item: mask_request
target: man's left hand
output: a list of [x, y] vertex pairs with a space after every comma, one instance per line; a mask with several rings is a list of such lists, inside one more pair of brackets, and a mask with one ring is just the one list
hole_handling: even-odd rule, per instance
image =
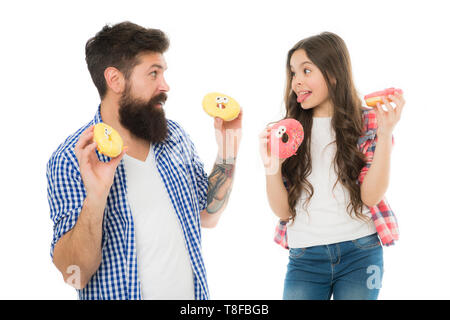
[[243, 112], [242, 108], [237, 118], [233, 120], [229, 121], [225, 121], [219, 117], [215, 117], [214, 122], [215, 133], [216, 137], [216, 141], [218, 145], [219, 158], [224, 160], [231, 159], [235, 159], [237, 155], [239, 147], [241, 137]]

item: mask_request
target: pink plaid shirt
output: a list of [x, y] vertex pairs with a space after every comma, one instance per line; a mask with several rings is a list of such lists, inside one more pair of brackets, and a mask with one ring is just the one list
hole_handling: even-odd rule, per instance
[[[375, 206], [370, 207], [371, 215], [379, 237], [384, 246], [388, 246], [393, 245], [395, 241], [399, 239], [399, 232], [396, 218], [389, 205], [385, 197]], [[366, 158], [366, 164], [361, 171], [358, 179], [360, 186], [372, 163], [377, 141], [377, 134], [376, 136], [377, 127], [376, 112], [372, 109], [363, 108], [363, 113], [365, 134], [358, 139], [358, 147], [361, 152], [363, 152]], [[276, 228], [274, 241], [289, 250], [287, 239], [287, 221], [280, 220], [278, 223]], [[394, 139], [393, 137], [392, 143], [394, 143]]]

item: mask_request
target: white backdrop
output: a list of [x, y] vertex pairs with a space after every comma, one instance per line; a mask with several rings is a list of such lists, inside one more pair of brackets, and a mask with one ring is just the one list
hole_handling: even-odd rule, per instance
[[74, 2], [42, 1], [16, 1], [3, 4], [0, 13], [1, 48], [0, 53], [1, 130], [0, 185], [1, 208], [0, 225], [0, 299], [77, 299], [75, 290], [63, 283], [62, 277], [51, 262], [49, 252], [52, 230], [47, 199], [45, 169], [50, 155], [64, 139], [94, 116], [99, 100], [84, 61], [85, 42], [107, 23], [116, 23], [126, 20], [165, 31], [171, 40], [171, 46], [165, 56], [169, 68], [165, 74], [171, 88], [165, 109], [168, 117], [179, 122], [191, 136], [209, 174], [216, 155], [213, 120], [202, 111], [201, 102], [204, 94], [211, 91], [224, 92], [237, 99], [244, 108], [243, 135], [230, 202], [217, 228], [203, 231], [203, 248], [212, 299], [280, 299], [289, 253], [272, 241], [276, 219], [266, 200], [264, 174], [258, 150], [258, 135], [267, 123], [281, 118], [285, 80], [284, 67], [287, 51], [300, 39], [325, 31], [337, 33], [344, 39], [350, 51], [356, 85], [361, 95], [393, 86], [404, 89], [406, 102], [402, 118], [395, 131], [396, 145], [393, 150], [390, 187], [386, 195], [399, 221], [401, 238], [397, 245], [385, 249], [385, 274], [379, 299], [448, 299], [449, 231], [450, 226], [448, 157], [447, 124], [450, 115], [448, 97], [449, 55], [448, 34], [450, 24], [444, 8], [445, 1], [353, 1], [254, 1], [104, 1]]

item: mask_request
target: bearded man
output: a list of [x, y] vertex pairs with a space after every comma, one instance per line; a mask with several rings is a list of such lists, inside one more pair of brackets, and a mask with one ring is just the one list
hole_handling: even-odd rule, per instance
[[[107, 25], [86, 43], [86, 62], [93, 81], [99, 93], [101, 102], [93, 119], [67, 138], [52, 155], [47, 165], [48, 197], [54, 233], [51, 248], [51, 258], [66, 282], [77, 288], [79, 299], [210, 299], [201, 247], [201, 227], [211, 228], [215, 226], [229, 199], [241, 133], [242, 113], [234, 121], [224, 122], [218, 118], [214, 118], [214, 128], [219, 153], [209, 178], [191, 140], [179, 124], [165, 117], [164, 107], [169, 89], [164, 76], [167, 66], [163, 55], [170, 45], [166, 36], [161, 30], [145, 28], [129, 22], [123, 22], [112, 26]], [[93, 125], [102, 122], [117, 130], [126, 146], [118, 157], [110, 158], [98, 152], [93, 137]]]

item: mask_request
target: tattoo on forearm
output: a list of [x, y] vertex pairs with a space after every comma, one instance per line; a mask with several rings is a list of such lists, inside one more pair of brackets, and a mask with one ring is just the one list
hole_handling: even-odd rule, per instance
[[208, 179], [209, 180], [208, 184], [207, 205], [206, 211], [211, 214], [218, 212], [222, 208], [229, 196], [231, 192], [231, 188], [235, 166], [234, 161], [225, 161], [225, 163], [216, 163]]

